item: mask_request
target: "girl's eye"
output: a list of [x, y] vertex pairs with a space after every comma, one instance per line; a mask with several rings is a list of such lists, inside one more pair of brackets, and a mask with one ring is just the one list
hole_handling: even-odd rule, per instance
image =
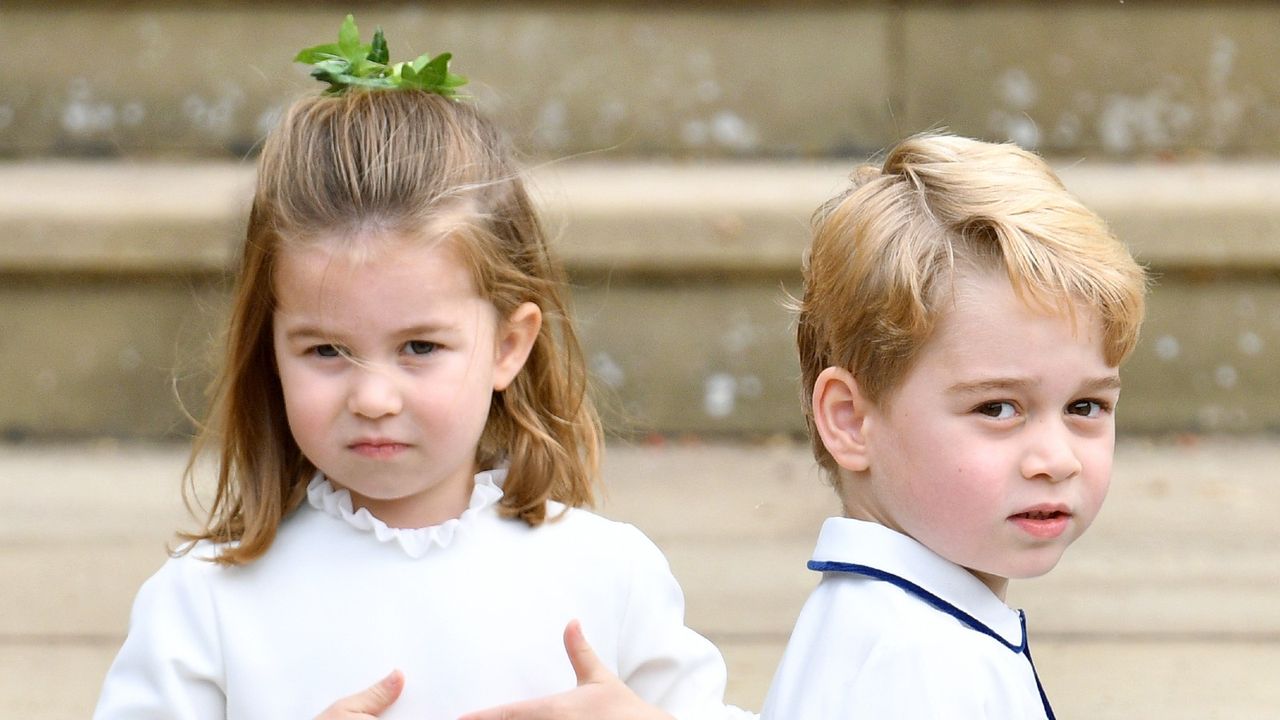
[[405, 345], [405, 349], [409, 354], [416, 355], [426, 355], [435, 351], [438, 346], [433, 342], [417, 340], [410, 340]]
[[325, 344], [314, 346], [311, 350], [312, 353], [320, 357], [329, 358], [339, 357], [341, 354], [340, 350], [335, 345]]
[[987, 417], [1000, 420], [1013, 418], [1017, 412], [1012, 402], [1002, 401], [998, 401], [983, 404], [974, 409], [976, 412]]
[[1069, 414], [1091, 418], [1097, 417], [1109, 410], [1109, 405], [1101, 401], [1093, 400], [1079, 400], [1068, 405], [1067, 410]]

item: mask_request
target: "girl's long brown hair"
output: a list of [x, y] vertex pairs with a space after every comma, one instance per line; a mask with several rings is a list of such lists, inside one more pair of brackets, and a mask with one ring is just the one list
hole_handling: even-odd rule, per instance
[[543, 310], [543, 325], [523, 370], [506, 390], [494, 395], [488, 421], [475, 455], [479, 467], [510, 466], [500, 511], [535, 526], [545, 521], [548, 498], [576, 507], [593, 502], [601, 435], [597, 414], [587, 394], [585, 362], [565, 303], [563, 270], [550, 258], [543, 230], [505, 139], [495, 127], [469, 105], [417, 90], [362, 92], [305, 98], [293, 104], [264, 145], [227, 331], [224, 363], [214, 384], [208, 422], [199, 430], [187, 468], [184, 495], [192, 507], [197, 461], [204, 451], [216, 449], [217, 484], [200, 531], [179, 534], [184, 540], [229, 543], [216, 558], [223, 565], [245, 564], [267, 552], [284, 517], [300, 504], [315, 469], [298, 448], [289, 429], [273, 349], [273, 269], [282, 247], [334, 237], [355, 238], [362, 229], [455, 244], [470, 267], [479, 290], [505, 318], [523, 302], [534, 302]]

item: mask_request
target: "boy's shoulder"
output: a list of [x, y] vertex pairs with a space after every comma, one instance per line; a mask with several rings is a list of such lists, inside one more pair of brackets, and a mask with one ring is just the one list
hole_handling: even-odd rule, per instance
[[993, 639], [961, 625], [955, 619], [889, 583], [860, 575], [840, 575], [825, 579], [812, 594], [794, 631], [771, 690], [771, 711], [764, 714], [768, 718], [799, 717], [832, 717], [844, 714], [872, 717], [1022, 717], [1022, 710], [1010, 710], [1027, 704], [1022, 692], [1023, 678], [1009, 674], [1019, 658]]
[[930, 650], [934, 651], [973, 639], [977, 634], [952, 617], [894, 584], [863, 575], [844, 574], [824, 580], [809, 599], [822, 616], [821, 623], [830, 630], [832, 638], [854, 636], [865, 639], [872, 645], [893, 653]]
[[810, 567], [825, 574], [806, 605], [797, 628], [803, 627], [815, 654], [823, 654], [828, 646], [856, 656], [858, 664], [948, 667], [972, 666], [984, 659], [1001, 666], [1016, 655], [1024, 634], [1018, 613], [1012, 610], [974, 576], [905, 535], [875, 523], [835, 517], [824, 523]]

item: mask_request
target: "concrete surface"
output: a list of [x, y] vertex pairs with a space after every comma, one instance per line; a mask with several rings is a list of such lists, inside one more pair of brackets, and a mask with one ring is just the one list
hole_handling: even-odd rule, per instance
[[[1119, 445], [1112, 495], [1095, 525], [1050, 575], [1012, 584], [1010, 602], [1027, 610], [1038, 665], [1059, 717], [1098, 720], [1129, 718], [1262, 720], [1280, 713], [1280, 529], [1273, 520], [1280, 496], [1273, 469], [1280, 464], [1280, 439], [1273, 436], [1218, 438], [1186, 435], [1170, 440], [1125, 440]], [[0, 446], [0, 667], [0, 708], [27, 720], [86, 718], [107, 666], [122, 639], [135, 588], [164, 560], [164, 544], [185, 520], [177, 489], [186, 448], [173, 445], [100, 444]], [[758, 709], [795, 616], [817, 576], [803, 568], [819, 524], [836, 506], [801, 446], [786, 442], [745, 445], [709, 444], [689, 440], [610, 446], [605, 472], [610, 491], [601, 512], [637, 524], [665, 550], [687, 594], [689, 622], [722, 647], [730, 667], [729, 698]]]

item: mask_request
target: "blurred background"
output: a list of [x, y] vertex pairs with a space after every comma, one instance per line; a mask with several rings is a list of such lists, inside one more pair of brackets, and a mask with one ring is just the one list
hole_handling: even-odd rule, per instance
[[822, 518], [839, 510], [805, 449], [786, 292], [797, 290], [809, 215], [856, 165], [905, 135], [933, 128], [1019, 144], [1048, 156], [1070, 189], [1106, 219], [1156, 277], [1144, 338], [1125, 371], [1115, 489], [1102, 518], [1052, 575], [1013, 586], [1011, 603], [1026, 607], [1044, 681], [1061, 717], [1280, 718], [1280, 532], [1271, 518], [1280, 507], [1280, 363], [1280, 4], [1265, 2], [798, 0], [363, 3], [0, 1], [0, 595], [0, 707], [35, 720], [86, 717], [125, 629], [133, 592], [164, 559], [164, 544], [185, 520], [177, 491], [194, 415], [199, 417], [251, 189], [255, 147], [289, 101], [319, 87], [292, 58], [299, 48], [334, 39], [343, 14], [353, 12], [365, 36], [383, 26], [394, 60], [450, 50], [477, 103], [505, 127], [526, 157], [546, 218], [569, 270], [587, 355], [612, 434], [604, 514], [634, 522], [665, 548], [688, 596], [690, 623], [719, 643], [730, 662], [731, 700], [758, 709], [795, 615], [817, 577], [803, 568]]

